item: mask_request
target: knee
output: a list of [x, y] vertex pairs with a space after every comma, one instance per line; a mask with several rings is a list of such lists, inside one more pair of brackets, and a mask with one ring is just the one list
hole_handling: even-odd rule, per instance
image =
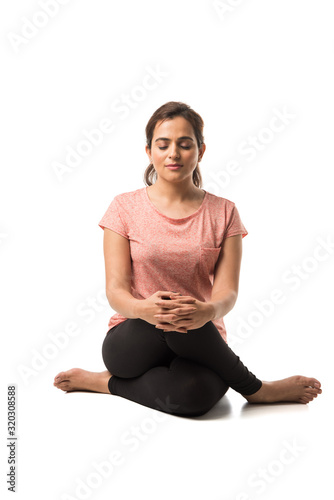
[[113, 375], [122, 376], [120, 372], [122, 371], [122, 361], [121, 363], [122, 358], [120, 354], [117, 350], [112, 348], [111, 343], [108, 338], [104, 343], [102, 349], [102, 358], [105, 365], [108, 371]]
[[228, 388], [220, 378], [220, 377], [210, 370], [210, 373], [201, 374], [201, 376], [191, 376], [183, 388], [182, 400], [183, 412], [190, 416], [198, 416], [203, 415], [209, 411], [221, 398]]

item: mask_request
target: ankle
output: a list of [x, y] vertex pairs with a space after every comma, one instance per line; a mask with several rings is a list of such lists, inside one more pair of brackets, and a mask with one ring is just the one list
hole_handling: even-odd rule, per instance
[[254, 393], [250, 395], [243, 395], [243, 397], [247, 399], [248, 402], [253, 403], [265, 403], [267, 399], [267, 391], [268, 387], [267, 386], [268, 382], [262, 382], [262, 385], [259, 390]]

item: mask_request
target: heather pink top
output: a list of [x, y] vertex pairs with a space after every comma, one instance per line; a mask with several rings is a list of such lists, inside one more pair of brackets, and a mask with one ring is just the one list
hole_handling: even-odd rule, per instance
[[[146, 299], [158, 290], [175, 291], [185, 295], [189, 295], [203, 302], [210, 301], [214, 275], [214, 269], [224, 238], [239, 234], [244, 238], [248, 233], [242, 222], [234, 202], [206, 191], [201, 206], [192, 214], [186, 217], [175, 219], [162, 214], [153, 204], [148, 195], [146, 187], [127, 192], [115, 196], [98, 225], [112, 230], [129, 240], [132, 264], [131, 294], [138, 299]], [[109, 319], [108, 330], [127, 319], [117, 312]], [[226, 342], [226, 331], [223, 318], [213, 321], [213, 322]]]

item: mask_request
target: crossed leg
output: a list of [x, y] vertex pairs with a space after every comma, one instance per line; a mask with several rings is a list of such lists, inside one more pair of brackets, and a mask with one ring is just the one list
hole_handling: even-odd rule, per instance
[[128, 319], [109, 331], [103, 342], [102, 353], [107, 371], [96, 373], [76, 368], [60, 373], [55, 379], [54, 385], [63, 390], [90, 390], [118, 395], [147, 406], [171, 413], [189, 415], [199, 415], [207, 412], [225, 393], [230, 386], [242, 395], [251, 403], [267, 403], [279, 401], [293, 401], [301, 403], [308, 403], [321, 392], [320, 382], [313, 378], [298, 376], [272, 382], [262, 382], [253, 375], [227, 345], [211, 321], [202, 327], [184, 334], [177, 332], [163, 332], [141, 319]]
[[[129, 319], [116, 328], [109, 331], [102, 348], [104, 362], [109, 371], [114, 374], [109, 380], [108, 386], [111, 394], [118, 395], [143, 405], [173, 414], [194, 416], [203, 414], [210, 410], [228, 390], [228, 386], [215, 371], [211, 370], [209, 366], [204, 366], [187, 356], [181, 356], [169, 346], [169, 335], [157, 329], [152, 325], [140, 319]], [[176, 332], [170, 332], [177, 336], [182, 335]]]

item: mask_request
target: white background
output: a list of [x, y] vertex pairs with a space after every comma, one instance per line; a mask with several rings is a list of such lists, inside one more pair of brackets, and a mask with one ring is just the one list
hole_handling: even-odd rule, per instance
[[[252, 0], [219, 2], [194, 0], [159, 2], [152, 0], [117, 2], [111, 0], [58, 2], [18, 1], [1, 3], [1, 133], [2, 143], [0, 235], [2, 353], [1, 357], [1, 490], [7, 495], [6, 385], [17, 385], [17, 499], [134, 498], [238, 500], [296, 498], [311, 499], [332, 491], [328, 454], [333, 445], [331, 418], [333, 307], [333, 105], [333, 2]], [[170, 416], [111, 395], [80, 393], [66, 394], [52, 386], [56, 373], [75, 366], [95, 371], [105, 370], [100, 351], [112, 311], [106, 303], [102, 231], [97, 224], [116, 194], [144, 187], [143, 174], [149, 162], [145, 150], [145, 125], [155, 110], [170, 100], [184, 101], [204, 118], [206, 150], [201, 166], [204, 189], [235, 202], [249, 234], [244, 238], [239, 298], [225, 321], [231, 345], [244, 362], [261, 380], [274, 380], [297, 374], [319, 378], [324, 393], [309, 405], [285, 404], [264, 406], [248, 405], [242, 397], [231, 390], [206, 416], [190, 419]], [[67, 154], [106, 118], [112, 121], [115, 128], [78, 160], [78, 164], [57, 176], [55, 163], [66, 165]], [[107, 476], [97, 475], [93, 463], [105, 462], [116, 449], [124, 458]], [[245, 145], [255, 137], [261, 147], [245, 155]], [[52, 338], [61, 331], [68, 345], [57, 348]], [[281, 291], [282, 303], [269, 306], [274, 289]], [[239, 172], [227, 175], [231, 161], [237, 162]], [[137, 425], [142, 436], [126, 441]], [[272, 121], [277, 112], [287, 116], [284, 122]], [[268, 314], [259, 313], [259, 303], [266, 301]], [[269, 131], [272, 123], [281, 124], [281, 131]], [[239, 327], [242, 322], [249, 324], [246, 335]], [[319, 240], [328, 242], [318, 254]], [[71, 322], [77, 335], [68, 336]], [[295, 451], [285, 453], [287, 442]], [[267, 479], [258, 479], [265, 469]]]

